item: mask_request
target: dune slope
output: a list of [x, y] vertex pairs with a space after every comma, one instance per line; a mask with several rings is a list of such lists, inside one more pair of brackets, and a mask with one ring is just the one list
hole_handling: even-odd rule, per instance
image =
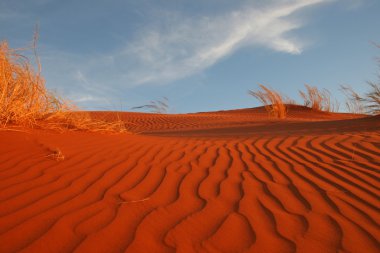
[[157, 115], [134, 113], [120, 113], [121, 118], [133, 124], [136, 134], [111, 134], [76, 132], [57, 133], [44, 130], [0, 131], [0, 252], [282, 252], [380, 252], [380, 118], [312, 112], [300, 107], [293, 107], [289, 119], [279, 121], [268, 118], [262, 109], [253, 109], [181, 115]]

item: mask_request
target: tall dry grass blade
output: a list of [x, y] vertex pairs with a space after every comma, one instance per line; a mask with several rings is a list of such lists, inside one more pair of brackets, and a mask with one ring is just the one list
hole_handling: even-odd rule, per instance
[[367, 112], [367, 113], [372, 114], [376, 114], [374, 115], [380, 114], [380, 83], [377, 84], [372, 82], [368, 82], [368, 83], [370, 86], [370, 91], [367, 92], [364, 99], [367, 104], [366, 106]]
[[249, 94], [257, 99], [262, 103], [269, 114], [277, 118], [286, 118], [287, 112], [287, 108], [285, 104], [284, 103], [285, 98], [279, 93], [276, 91], [261, 84], [258, 86], [262, 89], [258, 91], [249, 90], [248, 93]]
[[150, 102], [150, 103], [145, 105], [133, 107], [131, 108], [132, 110], [141, 109], [150, 109], [148, 110], [152, 113], [164, 114], [168, 113], [169, 109], [169, 100], [167, 97], [163, 97], [161, 100], [151, 101]]
[[40, 74], [35, 72], [28, 59], [20, 54], [17, 50], [10, 49], [6, 41], [0, 42], [0, 120], [3, 126], [5, 126], [9, 123], [31, 126], [35, 124], [37, 120], [43, 119], [46, 115], [54, 112], [57, 106], [56, 102], [61, 102], [59, 101], [51, 100], [48, 92], [45, 87], [44, 81]]
[[41, 66], [36, 49], [36, 41], [38, 36], [36, 31], [34, 39], [33, 48], [38, 68], [38, 72], [34, 70], [28, 58], [22, 55], [21, 52], [27, 49], [11, 49], [6, 41], [0, 42], [0, 126], [4, 128], [9, 124], [30, 127], [38, 127], [51, 128], [61, 130], [67, 130], [71, 129], [97, 131], [114, 131], [123, 132], [127, 131], [127, 124], [121, 120], [111, 121], [106, 121], [93, 118], [88, 114], [74, 111], [77, 108], [61, 98], [52, 92], [46, 89], [44, 80], [41, 75]]
[[358, 114], [362, 114], [366, 112], [365, 109], [365, 103], [364, 105], [365, 99], [356, 92], [355, 92], [351, 86], [344, 85], [340, 85], [341, 89], [340, 89], [344, 94], [346, 96], [346, 100], [345, 104], [348, 111], [348, 112]]
[[[377, 83], [369, 81], [367, 83], [370, 87], [369, 91], [362, 96], [357, 93], [349, 86], [341, 86], [341, 89], [345, 94], [348, 99], [346, 103], [347, 108], [350, 112], [357, 113], [364, 113], [376, 115], [376, 114], [380, 114], [380, 59], [378, 56], [376, 59], [379, 67], [378, 71], [377, 79], [378, 77]], [[376, 47], [380, 48], [379, 44], [373, 43]]]
[[[365, 100], [367, 103], [367, 113], [372, 114], [380, 114], [380, 56], [376, 58], [378, 65], [378, 71], [377, 78], [378, 78], [376, 83], [374, 82], [367, 82], [370, 86], [370, 91], [368, 91], [365, 95]], [[376, 47], [380, 49], [380, 44], [374, 43]]]
[[320, 90], [316, 87], [305, 84], [306, 92], [300, 91], [299, 92], [299, 93], [301, 97], [304, 101], [304, 105], [311, 108], [315, 110], [321, 111], [334, 112], [339, 110], [340, 105], [338, 101], [332, 99], [331, 94], [327, 89]]

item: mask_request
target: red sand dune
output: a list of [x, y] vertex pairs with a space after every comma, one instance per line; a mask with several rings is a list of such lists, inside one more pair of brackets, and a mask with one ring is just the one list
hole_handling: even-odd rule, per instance
[[[351, 115], [314, 112], [306, 108], [293, 106], [286, 120], [276, 120], [268, 118], [263, 108], [179, 115], [162, 115], [135, 113], [119, 113], [120, 117], [131, 124], [135, 134], [113, 134], [78, 132], [58, 133], [44, 130], [0, 131], [0, 252], [256, 252], [262, 253], [273, 252], [380, 252], [380, 117], [367, 117]], [[93, 112], [102, 117], [108, 113]], [[55, 155], [62, 153], [61, 159]]]

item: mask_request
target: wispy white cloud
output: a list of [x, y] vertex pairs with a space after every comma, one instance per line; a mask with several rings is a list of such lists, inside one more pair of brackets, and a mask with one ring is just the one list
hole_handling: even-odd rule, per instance
[[92, 102], [104, 102], [105, 100], [104, 98], [96, 97], [92, 95], [87, 94], [84, 94], [80, 95], [76, 95], [72, 96], [72, 100], [77, 104]]
[[86, 76], [82, 73], [83, 72], [77, 69], [74, 73], [73, 75], [74, 79], [75, 79], [80, 82], [86, 85], [90, 84], [89, 83], [89, 81], [88, 81]]
[[[300, 54], [304, 48], [304, 44], [302, 40], [293, 37], [288, 33], [306, 25], [305, 21], [295, 14], [306, 8], [335, 0], [269, 0], [267, 1], [244, 1], [235, 8], [196, 16], [192, 13], [186, 13], [162, 10], [149, 18], [150, 23], [143, 26], [138, 34], [128, 40], [123, 47], [116, 48], [113, 52], [107, 52], [97, 55], [79, 55], [61, 52], [52, 52], [45, 67], [49, 79], [54, 81], [53, 86], [60, 87], [75, 100], [88, 101], [102, 98], [102, 94], [112, 94], [117, 96], [119, 91], [128, 88], [145, 84], [161, 85], [199, 73], [244, 47], [258, 47], [289, 54]], [[62, 73], [66, 73], [65, 79], [60, 78]]]
[[137, 85], [147, 83], [164, 83], [191, 75], [209, 67], [242, 47], [251, 46], [264, 47], [277, 51], [292, 54], [298, 54], [302, 52], [303, 46], [302, 41], [289, 38], [287, 33], [303, 26], [302, 22], [291, 18], [292, 14], [304, 8], [331, 0], [281, 0], [273, 1], [270, 5], [258, 7], [244, 6], [229, 13], [193, 18], [184, 16], [180, 13], [171, 13], [161, 18], [159, 23], [144, 30], [140, 33], [138, 38], [128, 44], [120, 54], [114, 56], [116, 62], [126, 67], [125, 76], [130, 84]]

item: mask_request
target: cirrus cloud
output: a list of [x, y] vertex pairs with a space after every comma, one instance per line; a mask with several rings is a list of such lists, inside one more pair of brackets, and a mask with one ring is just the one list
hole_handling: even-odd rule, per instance
[[[163, 85], [200, 73], [242, 48], [250, 47], [263, 48], [283, 53], [296, 55], [302, 53], [304, 46], [303, 40], [291, 36], [290, 32], [306, 26], [306, 21], [297, 15], [304, 10], [324, 3], [328, 3], [335, 0], [270, 0], [268, 1], [244, 1], [236, 4], [234, 9], [230, 8], [204, 11], [200, 14], [178, 10], [169, 10], [163, 9], [143, 12], [140, 16], [149, 15], [146, 23], [141, 25], [138, 33], [128, 34], [123, 45], [108, 51], [100, 52], [96, 55], [79, 55], [61, 51], [51, 53], [49, 58], [54, 63], [45, 65], [50, 79], [67, 94], [76, 93], [71, 97], [78, 100], [88, 100], [88, 95], [98, 98], [102, 98], [103, 94], [117, 94], [121, 91], [143, 85]], [[54, 74], [58, 68], [60, 73], [68, 73], [64, 78]]]
[[303, 49], [302, 41], [289, 38], [287, 33], [303, 26], [302, 22], [291, 18], [292, 14], [304, 8], [330, 1], [330, 0], [295, 0], [291, 1], [274, 1], [270, 5], [258, 7], [243, 6], [239, 9], [230, 12], [212, 16], [195, 17], [187, 17], [177, 13], [170, 13], [160, 19], [158, 23], [144, 29], [135, 40], [127, 44], [121, 53], [113, 56], [115, 64], [125, 67], [125, 77], [131, 85], [137, 85], [149, 83], [165, 83], [192, 75], [201, 71], [211, 66], [240, 48], [249, 46], [264, 47], [277, 51], [292, 54], [300, 54]]

